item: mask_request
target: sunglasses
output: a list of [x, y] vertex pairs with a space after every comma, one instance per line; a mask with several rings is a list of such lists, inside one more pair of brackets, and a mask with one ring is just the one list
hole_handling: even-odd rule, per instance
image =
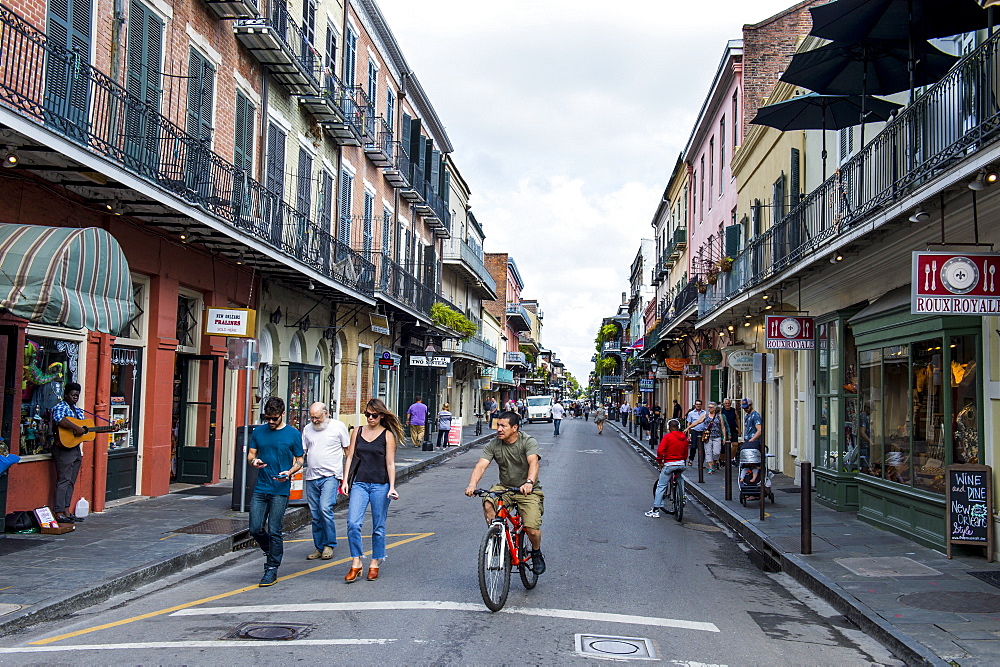
[[266, 416], [265, 415], [264, 420], [268, 422], [280, 422], [283, 417], [283, 413], [276, 416]]
[[366, 412], [364, 413], [367, 419], [376, 419], [381, 417], [381, 413], [372, 413]]

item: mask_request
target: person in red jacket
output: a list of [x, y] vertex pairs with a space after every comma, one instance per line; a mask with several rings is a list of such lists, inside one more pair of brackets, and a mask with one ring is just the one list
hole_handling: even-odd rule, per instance
[[662, 466], [655, 490], [653, 505], [651, 509], [645, 513], [646, 517], [659, 518], [661, 510], [665, 511], [663, 504], [666, 491], [668, 487], [671, 474], [675, 471], [685, 469], [688, 450], [688, 438], [680, 428], [680, 422], [676, 419], [672, 419], [667, 422], [668, 431], [662, 438], [657, 450], [657, 460]]

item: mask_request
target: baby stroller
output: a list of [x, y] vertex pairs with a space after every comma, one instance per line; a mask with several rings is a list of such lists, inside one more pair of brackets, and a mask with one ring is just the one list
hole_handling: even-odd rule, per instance
[[762, 455], [760, 450], [750, 448], [739, 451], [739, 465], [738, 480], [740, 492], [740, 502], [745, 507], [748, 500], [759, 500], [761, 491], [759, 474], [765, 474], [764, 489], [765, 495], [773, 504], [775, 500], [771, 486], [771, 480], [773, 473], [762, 464]]

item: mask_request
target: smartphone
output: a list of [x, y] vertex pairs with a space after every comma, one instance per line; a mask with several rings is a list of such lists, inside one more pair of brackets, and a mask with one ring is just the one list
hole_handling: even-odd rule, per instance
[[279, 475], [271, 477], [275, 480], [282, 481], [287, 481], [289, 476], [285, 475]]

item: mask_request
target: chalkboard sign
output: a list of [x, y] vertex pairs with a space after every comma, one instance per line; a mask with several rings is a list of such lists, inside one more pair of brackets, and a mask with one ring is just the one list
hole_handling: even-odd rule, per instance
[[994, 536], [993, 525], [992, 471], [991, 466], [963, 464], [948, 466], [947, 471], [947, 557], [952, 558], [951, 549], [952, 544], [966, 544], [986, 547], [988, 560], [992, 561]]

